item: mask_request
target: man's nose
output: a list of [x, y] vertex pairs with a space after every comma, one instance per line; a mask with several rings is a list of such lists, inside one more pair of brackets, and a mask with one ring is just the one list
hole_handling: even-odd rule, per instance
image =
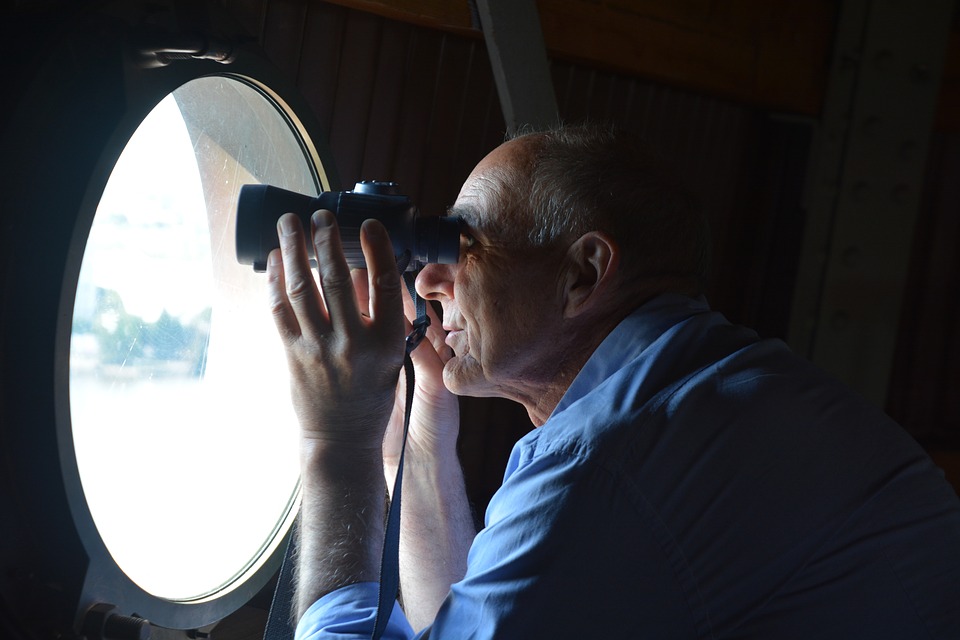
[[429, 300], [453, 299], [453, 284], [456, 265], [429, 263], [422, 268], [416, 279], [416, 290], [422, 298]]

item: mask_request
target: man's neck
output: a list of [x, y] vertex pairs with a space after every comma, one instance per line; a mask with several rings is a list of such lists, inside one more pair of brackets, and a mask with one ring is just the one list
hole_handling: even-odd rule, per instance
[[538, 428], [546, 422], [586, 363], [604, 340], [630, 312], [612, 314], [590, 321], [571, 324], [565, 345], [557, 345], [556, 352], [559, 363], [552, 378], [546, 383], [538, 386], [536, 393], [523, 398], [513, 398], [524, 405], [532, 423]]

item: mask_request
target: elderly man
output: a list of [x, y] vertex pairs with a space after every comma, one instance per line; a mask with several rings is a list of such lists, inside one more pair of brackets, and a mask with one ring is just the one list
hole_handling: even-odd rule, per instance
[[[701, 297], [708, 243], [704, 220], [682, 188], [630, 136], [588, 126], [522, 135], [491, 152], [468, 177], [451, 212], [464, 220], [459, 263], [427, 266], [417, 279], [417, 291], [443, 307], [442, 331], [437, 321], [414, 357], [418, 377], [405, 466], [401, 550], [402, 610], [396, 606], [384, 637], [481, 638], [960, 638], [960, 502], [926, 455], [897, 425], [783, 346], [724, 320]], [[369, 637], [375, 614], [386, 478], [396, 469], [400, 415], [394, 404], [404, 336], [402, 287], [385, 229], [375, 221], [365, 223], [360, 237], [370, 271], [361, 277], [346, 268], [332, 214], [320, 211], [313, 218], [312, 240], [318, 257], [319, 291], [309, 271], [304, 231], [292, 214], [280, 219], [281, 250], [273, 253], [268, 268], [273, 310], [288, 356], [302, 437], [303, 508], [298, 563], [298, 637]], [[451, 393], [512, 398], [524, 405], [537, 428], [518, 442], [480, 532], [474, 532], [456, 456], [457, 404]]]

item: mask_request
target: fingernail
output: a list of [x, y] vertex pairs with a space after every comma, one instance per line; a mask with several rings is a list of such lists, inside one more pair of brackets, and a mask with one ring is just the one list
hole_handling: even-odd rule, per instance
[[294, 222], [294, 216], [290, 215], [284, 215], [279, 220], [279, 225], [281, 233], [286, 236], [293, 235], [297, 230], [296, 225]]
[[364, 221], [362, 226], [370, 238], [381, 238], [386, 235], [385, 230], [382, 224], [378, 224], [369, 219]]
[[333, 217], [332, 213], [326, 210], [319, 210], [313, 213], [313, 223], [316, 228], [320, 228], [330, 226], [332, 223]]

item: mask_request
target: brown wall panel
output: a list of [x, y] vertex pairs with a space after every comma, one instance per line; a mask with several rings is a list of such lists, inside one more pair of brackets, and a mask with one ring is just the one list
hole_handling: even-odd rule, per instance
[[[299, 63], [297, 74], [294, 78], [300, 91], [305, 97], [328, 140], [335, 103], [335, 97], [339, 88], [344, 28], [347, 12], [323, 5], [310, 7], [304, 14], [304, 36], [301, 50], [298, 57]], [[289, 18], [294, 20], [298, 14], [294, 13]]]
[[425, 149], [430, 133], [430, 127], [436, 83], [436, 75], [440, 65], [439, 55], [444, 34], [430, 30], [412, 29], [405, 54], [404, 76], [405, 80], [400, 105], [401, 116], [398, 148], [394, 158], [393, 175], [413, 199], [422, 205], [425, 194], [421, 190], [423, 182]]
[[[768, 108], [811, 114], [819, 112], [826, 76], [826, 67], [836, 10], [836, 0], [739, 0], [731, 3], [708, 0], [537, 0], [546, 45], [552, 56], [588, 67], [647, 77], [672, 85], [728, 97]], [[479, 25], [468, 0], [330, 0], [335, 3], [423, 26], [447, 30], [460, 35], [480, 37]]]
[[[820, 107], [835, 0], [784, 0], [777, 12], [764, 0], [718, 3], [712, 0], [546, 0], [539, 3], [557, 53], [550, 66], [562, 118], [571, 122], [587, 119], [617, 122], [644, 135], [689, 181], [701, 197], [713, 229], [715, 257], [710, 302], [734, 321], [762, 328], [763, 335], [780, 335], [785, 326], [794, 251], [801, 235], [803, 213], [796, 186], [781, 184], [802, 175], [803, 126], [782, 126], [769, 119], [771, 105], [814, 115]], [[451, 203], [471, 167], [502, 140], [505, 128], [481, 34], [467, 25], [460, 0], [444, 30], [396, 21], [338, 4], [386, 6], [374, 0], [219, 0], [258, 40], [264, 51], [305, 97], [331, 147], [342, 187], [364, 178], [395, 179], [430, 214]], [[929, 448], [955, 484], [960, 482], [960, 182], [960, 107], [960, 31], [955, 24], [940, 104], [938, 133], [931, 148], [925, 192], [914, 244], [887, 407], [888, 412]], [[464, 398], [460, 448], [471, 500], [480, 513], [500, 481], [506, 456], [516, 439], [530, 426], [521, 407], [503, 400]], [[565, 15], [578, 16], [600, 6], [613, 24], [556, 24]], [[646, 69], [645, 79], [598, 58], [620, 50], [632, 55], [631, 70]], [[657, 51], [650, 45], [671, 32], [680, 36]], [[447, 3], [438, 0], [430, 3], [442, 12]], [[617, 36], [607, 43], [599, 35], [610, 32]], [[591, 40], [578, 39], [586, 25]], [[403, 7], [415, 7], [417, 0], [404, 0]]]
[[955, 178], [960, 172], [960, 134], [953, 132], [936, 134], [932, 144], [924, 197], [915, 235], [888, 398], [888, 412], [930, 448], [960, 451], [960, 185]]
[[262, 30], [260, 34], [261, 45], [267, 55], [275, 65], [291, 79], [297, 79], [304, 45], [304, 30], [307, 5], [299, 0], [270, 0], [265, 2], [265, 12]]
[[[502, 140], [505, 129], [484, 43], [478, 38], [405, 23], [315, 0], [238, 0], [233, 4], [245, 24], [260, 25], [262, 45], [274, 62], [296, 81], [326, 132], [344, 186], [370, 178], [395, 180], [430, 214], [450, 204], [473, 165]], [[563, 59], [553, 59], [551, 69], [561, 117], [570, 123], [586, 119], [617, 122], [644, 135], [688, 180], [702, 200], [714, 233], [714, 276], [708, 293], [712, 304], [735, 321], [759, 327], [764, 335], [784, 335], [794, 265], [790, 262], [799, 242], [803, 213], [796, 183], [803, 166], [804, 126], [777, 126], [767, 111], [700, 92], [690, 91]], [[927, 231], [918, 233], [910, 301], [906, 304], [890, 411], [922, 439], [953, 439], [960, 416], [957, 363], [960, 359], [957, 319], [960, 311], [946, 291], [958, 291], [956, 211], [960, 203], [946, 180], [940, 180], [924, 215]], [[471, 399], [463, 431], [464, 462], [478, 502], [483, 503], [482, 493], [496, 486], [509, 445], [528, 426], [521, 413], [498, 402]], [[767, 37], [760, 33], [781, 18], [768, 11], [749, 24], [723, 25], [724, 13], [711, 13], [711, 4], [687, 4], [676, 9], [688, 19], [699, 14], [714, 39], [746, 34], [762, 45]], [[953, 138], [941, 140], [937, 175], [960, 171], [951, 154], [958, 144]], [[825, 20], [830, 3], [823, 2], [814, 14]], [[817, 32], [809, 23], [798, 28], [797, 34]], [[661, 10], [663, 3], [649, 3], [643, 11]], [[606, 11], [617, 11], [617, 3], [609, 2]]]
[[[359, 174], [365, 179], [392, 180], [401, 128], [400, 101], [404, 91], [407, 43], [410, 36], [410, 27], [399, 23], [388, 22], [383, 25], [381, 32], [382, 41], [378, 53], [379, 60], [375, 77], [365, 143], [363, 151], [363, 163]], [[405, 188], [409, 185], [400, 185]]]
[[454, 202], [460, 184], [466, 176], [458, 173], [459, 167], [454, 167], [452, 161], [460, 141], [460, 134], [464, 126], [462, 119], [462, 99], [465, 75], [471, 61], [472, 43], [460, 38], [444, 36], [440, 44], [438, 68], [432, 93], [429, 122], [423, 150], [423, 173], [419, 190], [423, 212], [431, 214], [441, 213]]
[[[360, 178], [369, 127], [369, 119], [378, 72], [382, 20], [374, 16], [357, 12], [348, 12], [342, 24], [336, 90], [327, 100], [332, 103], [331, 116], [328, 131], [328, 139], [335, 156], [344, 188], [348, 188]], [[301, 82], [310, 82], [302, 77]]]
[[[361, 179], [394, 179], [428, 213], [438, 212], [453, 202], [462, 182], [477, 161], [503, 140], [505, 128], [484, 43], [477, 39], [408, 24], [314, 0], [268, 0], [264, 12], [263, 45], [276, 64], [295, 78], [326, 133], [343, 187]], [[756, 306], [743, 282], [756, 282], [765, 267], [758, 244], [764, 236], [764, 215], [749, 206], [752, 172], [763, 163], [753, 142], [766, 114], [732, 102], [556, 59], [550, 64], [561, 116], [564, 121], [612, 121], [639, 132], [677, 168], [700, 195], [714, 230], [717, 269], [710, 295], [713, 304], [737, 321], [749, 323]], [[473, 498], [482, 508], [485, 493], [497, 487], [506, 457], [517, 435], [530, 427], [522, 411], [506, 403], [470, 399], [464, 421], [462, 449]]]
[[[481, 44], [476, 44], [471, 49], [470, 63], [465, 74], [465, 83], [460, 96], [462, 129], [460, 133], [458, 148], [454, 160], [455, 173], [465, 178], [477, 162], [481, 158], [503, 141], [506, 130], [505, 124], [486, 49]], [[453, 196], [460, 190], [458, 184]]]

